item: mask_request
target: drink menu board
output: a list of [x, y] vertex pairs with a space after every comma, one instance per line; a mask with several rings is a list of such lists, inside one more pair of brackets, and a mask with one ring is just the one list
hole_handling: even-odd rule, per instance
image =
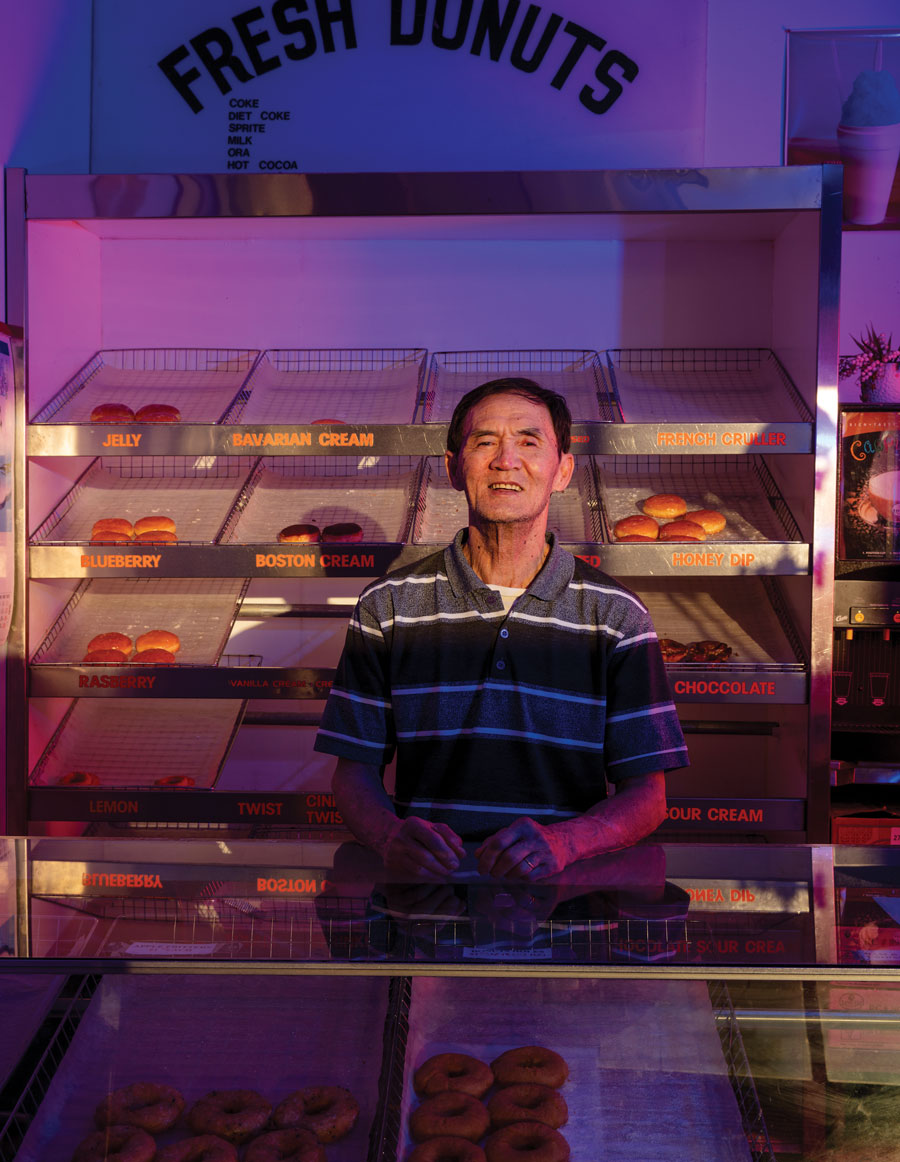
[[900, 408], [891, 410], [846, 410], [841, 413], [840, 454], [841, 491], [840, 500], [838, 556], [845, 560], [900, 558]]

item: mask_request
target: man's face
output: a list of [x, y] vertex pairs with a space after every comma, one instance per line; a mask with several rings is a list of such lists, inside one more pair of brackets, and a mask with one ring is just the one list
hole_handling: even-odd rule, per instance
[[545, 521], [552, 492], [564, 490], [573, 475], [574, 459], [570, 453], [560, 456], [550, 415], [545, 406], [515, 393], [504, 393], [485, 398], [471, 409], [466, 417], [459, 454], [446, 453], [445, 460], [448, 475], [454, 488], [466, 493], [471, 520], [500, 524]]

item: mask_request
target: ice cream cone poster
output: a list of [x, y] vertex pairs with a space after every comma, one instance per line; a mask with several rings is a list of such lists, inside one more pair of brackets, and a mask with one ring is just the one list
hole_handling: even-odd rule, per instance
[[786, 87], [785, 160], [787, 164], [839, 163], [843, 168], [843, 218], [846, 227], [884, 229], [900, 225], [900, 28], [891, 30], [788, 32], [788, 83]]

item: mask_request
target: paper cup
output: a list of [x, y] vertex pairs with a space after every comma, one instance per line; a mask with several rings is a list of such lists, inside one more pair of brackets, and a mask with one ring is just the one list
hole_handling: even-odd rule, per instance
[[855, 224], [875, 225], [883, 221], [886, 215], [900, 152], [900, 123], [882, 126], [851, 126], [838, 124], [837, 135], [844, 172], [844, 220]]

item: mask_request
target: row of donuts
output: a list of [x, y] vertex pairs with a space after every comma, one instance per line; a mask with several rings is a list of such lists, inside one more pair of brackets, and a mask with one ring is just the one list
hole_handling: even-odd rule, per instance
[[489, 1064], [464, 1053], [441, 1053], [426, 1060], [413, 1074], [413, 1088], [420, 1101], [409, 1116], [409, 1134], [416, 1144], [406, 1162], [566, 1162], [570, 1157], [569, 1145], [558, 1129], [568, 1122], [568, 1105], [559, 1090], [570, 1075], [567, 1063], [557, 1052], [542, 1046], [525, 1046], [505, 1051]]
[[[93, 1116], [97, 1129], [85, 1137], [76, 1149], [71, 1162], [238, 1162], [238, 1147], [246, 1146], [243, 1162], [326, 1162], [325, 1145], [347, 1136], [356, 1124], [360, 1107], [350, 1091], [338, 1086], [307, 1087], [293, 1092], [276, 1106], [253, 1090], [216, 1090], [204, 1095], [185, 1112], [186, 1100], [176, 1088], [163, 1083], [143, 1082], [116, 1089], [99, 1103]], [[158, 1149], [155, 1137], [185, 1125], [192, 1135]]]

